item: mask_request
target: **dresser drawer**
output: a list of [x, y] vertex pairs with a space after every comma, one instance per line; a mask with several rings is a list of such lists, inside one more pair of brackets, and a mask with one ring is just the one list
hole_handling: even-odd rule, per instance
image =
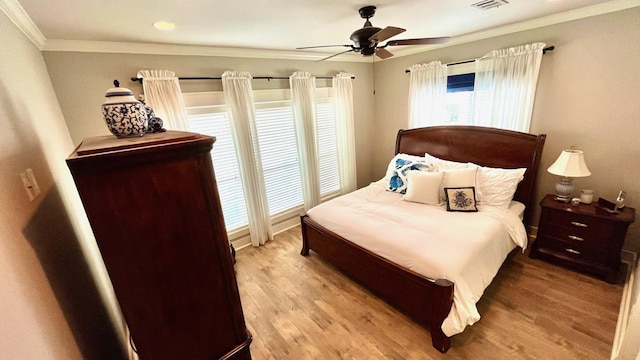
[[541, 239], [544, 243], [543, 247], [545, 251], [554, 255], [567, 258], [573, 260], [577, 260], [592, 263], [606, 264], [608, 257], [608, 251], [606, 251], [588, 246], [584, 244], [555, 239], [553, 238], [545, 237]]
[[548, 221], [549, 225], [555, 225], [565, 227], [583, 235], [590, 234], [595, 234], [607, 237], [611, 236], [615, 231], [616, 224], [612, 221], [603, 220], [598, 218], [570, 212], [566, 211], [550, 210], [551, 214]]

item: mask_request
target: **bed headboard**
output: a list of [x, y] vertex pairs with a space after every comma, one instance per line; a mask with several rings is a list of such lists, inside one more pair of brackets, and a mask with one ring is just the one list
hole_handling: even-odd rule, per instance
[[515, 194], [514, 199], [523, 203], [526, 207], [524, 218], [525, 224], [530, 224], [533, 206], [534, 196], [539, 164], [546, 136], [545, 134], [536, 135], [513, 131], [494, 128], [470, 126], [433, 126], [399, 131], [396, 140], [396, 154], [401, 153], [422, 156], [426, 153], [447, 160], [463, 162], [471, 162], [484, 166], [502, 168], [527, 168], [523, 180], [519, 185]]

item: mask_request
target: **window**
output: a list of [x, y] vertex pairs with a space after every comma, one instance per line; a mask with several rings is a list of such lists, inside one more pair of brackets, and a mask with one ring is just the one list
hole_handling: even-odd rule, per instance
[[328, 97], [317, 99], [316, 116], [317, 128], [320, 187], [320, 192], [322, 197], [337, 193], [340, 189], [339, 162], [337, 148], [337, 139], [333, 99]]
[[303, 202], [303, 195], [295, 129], [294, 125], [293, 110], [289, 101], [256, 103], [256, 120], [258, 135], [258, 139], [265, 183], [269, 211], [271, 216], [302, 206]]
[[466, 73], [453, 75], [449, 75], [447, 79], [447, 92], [445, 96], [444, 113], [445, 118], [443, 124], [450, 125], [466, 125], [471, 124], [473, 114], [474, 98], [474, 87], [475, 73]]
[[[282, 215], [298, 216], [303, 204], [303, 195], [292, 104], [289, 90], [254, 90], [257, 132], [268, 203], [271, 217]], [[248, 222], [245, 201], [233, 139], [222, 92], [183, 94], [187, 113], [189, 130], [217, 137], [211, 153], [227, 230], [232, 232], [247, 226]], [[317, 125], [316, 129], [319, 163], [320, 188], [321, 196], [325, 198], [339, 192], [340, 186], [334, 107], [329, 88], [318, 88], [316, 94], [317, 98], [316, 115]]]
[[195, 132], [217, 137], [216, 138], [211, 154], [226, 227], [228, 231], [234, 230], [247, 225], [248, 221], [243, 190], [240, 178], [239, 169], [228, 116], [224, 105], [219, 105], [202, 108], [188, 108], [188, 122], [189, 130]]

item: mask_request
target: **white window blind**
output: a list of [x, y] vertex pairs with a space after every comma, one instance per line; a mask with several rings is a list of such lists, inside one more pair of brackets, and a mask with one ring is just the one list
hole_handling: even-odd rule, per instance
[[188, 124], [189, 130], [194, 132], [217, 137], [211, 153], [221, 204], [227, 231], [232, 231], [248, 225], [248, 221], [242, 185], [240, 178], [236, 152], [233, 142], [229, 120], [223, 106], [209, 108], [214, 111], [202, 114], [188, 115]]
[[468, 91], [446, 92], [444, 99], [444, 107], [442, 123], [444, 125], [469, 125], [472, 123], [474, 98], [475, 94], [473, 90]]
[[335, 123], [334, 105], [331, 99], [318, 99], [316, 110], [317, 132], [317, 139], [319, 162], [320, 190], [321, 196], [325, 196], [340, 190], [339, 166], [338, 162], [336, 128]]
[[303, 196], [299, 161], [298, 157], [296, 135], [294, 125], [293, 113], [290, 101], [280, 102], [256, 103], [256, 120], [259, 144], [268, 203], [271, 216], [302, 206], [303, 202]]

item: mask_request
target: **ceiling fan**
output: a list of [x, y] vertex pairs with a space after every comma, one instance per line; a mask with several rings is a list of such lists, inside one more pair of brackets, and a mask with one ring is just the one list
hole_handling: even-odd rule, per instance
[[398, 27], [388, 26], [383, 29], [373, 26], [369, 20], [375, 14], [376, 6], [366, 6], [359, 9], [359, 14], [365, 21], [364, 26], [351, 34], [350, 38], [354, 43], [354, 45], [328, 45], [301, 47], [295, 49], [305, 49], [329, 47], [349, 47], [350, 49], [324, 58], [317, 61], [323, 61], [342, 54], [350, 52], [355, 52], [359, 53], [363, 56], [369, 56], [376, 55], [384, 60], [394, 55], [385, 48], [389, 46], [412, 45], [443, 44], [449, 41], [450, 37], [438, 37], [392, 40], [383, 45], [378, 45], [382, 42], [407, 30]]

